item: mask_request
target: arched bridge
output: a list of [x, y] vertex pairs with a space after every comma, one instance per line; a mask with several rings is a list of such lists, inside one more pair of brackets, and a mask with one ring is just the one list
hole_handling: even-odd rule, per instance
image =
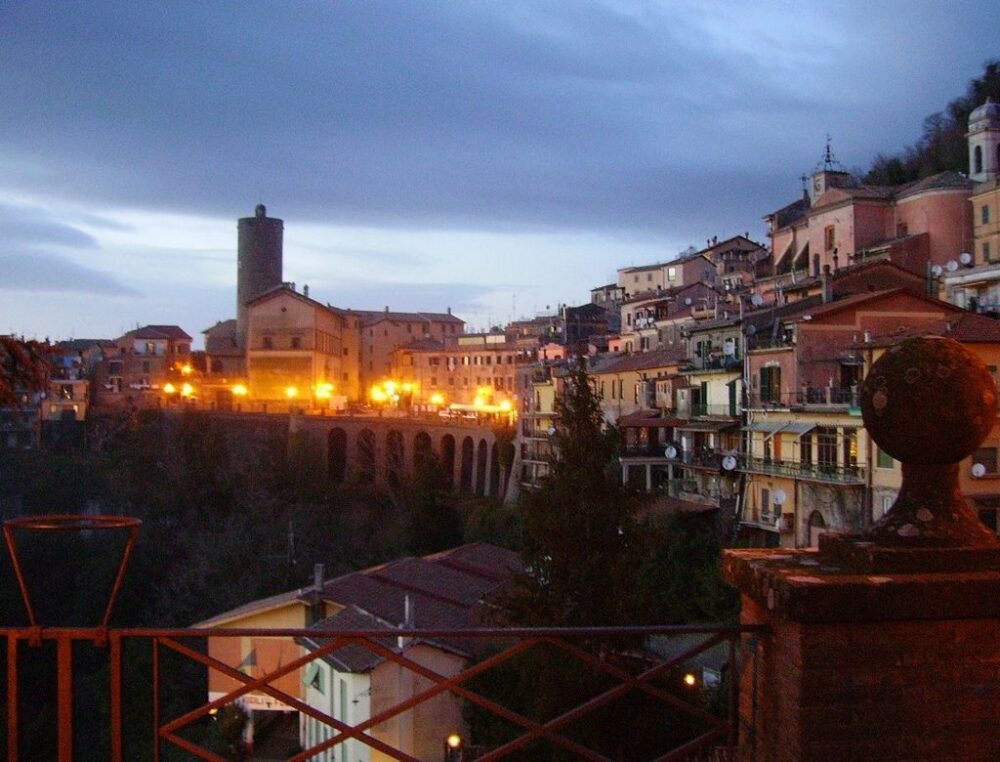
[[422, 459], [435, 454], [443, 469], [447, 487], [452, 491], [483, 496], [505, 496], [510, 482], [515, 452], [513, 441], [499, 441], [496, 430], [473, 421], [463, 421], [400, 417], [294, 416], [290, 422], [290, 431], [303, 432], [325, 449], [329, 478], [334, 483], [356, 480], [382, 487], [399, 485], [415, 473]]

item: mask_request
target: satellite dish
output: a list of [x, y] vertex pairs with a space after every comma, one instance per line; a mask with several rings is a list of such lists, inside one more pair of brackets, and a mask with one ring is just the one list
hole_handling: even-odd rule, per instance
[[970, 266], [973, 262], [973, 257], [971, 253], [967, 252], [962, 252], [959, 256], [959, 261], [962, 265], [966, 266]]
[[692, 304], [692, 300], [690, 297], [686, 297], [688, 298], [685, 298], [684, 303], [686, 306], [690, 306]]
[[756, 334], [757, 329], [752, 323], [746, 326], [745, 331], [747, 335], [752, 336]]
[[735, 469], [737, 465], [737, 459], [732, 455], [726, 455], [722, 460], [722, 466], [724, 470], [731, 471]]
[[978, 478], [984, 476], [986, 473], [986, 466], [981, 463], [974, 463], [971, 468], [971, 472], [973, 476]]
[[931, 272], [933, 276], [938, 277], [942, 275], [943, 269], [941, 265], [936, 264], [931, 267]]
[[946, 269], [950, 272], [955, 272], [959, 267], [958, 263], [954, 260], [949, 260], [946, 265]]
[[548, 428], [548, 435], [551, 436], [555, 435], [556, 431], [556, 429], [553, 425]]
[[763, 297], [759, 294], [756, 293], [751, 296], [751, 303], [755, 306], [761, 306], [763, 303]]
[[677, 457], [677, 451], [676, 447], [672, 445], [667, 445], [664, 451], [665, 457], [669, 459], [673, 459]]
[[779, 489], [773, 493], [773, 499], [775, 504], [779, 506], [783, 505], [787, 501], [787, 495], [783, 490]]

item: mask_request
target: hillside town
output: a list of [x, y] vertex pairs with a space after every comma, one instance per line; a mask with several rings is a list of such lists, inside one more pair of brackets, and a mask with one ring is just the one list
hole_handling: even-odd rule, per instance
[[[727, 540], [762, 547], [811, 547], [823, 531], [860, 531], [872, 525], [893, 505], [901, 483], [899, 464], [870, 441], [860, 417], [859, 385], [874, 360], [903, 337], [927, 335], [951, 337], [971, 349], [995, 374], [1000, 360], [1000, 106], [989, 99], [973, 111], [968, 122], [968, 172], [947, 171], [897, 186], [867, 185], [838, 164], [829, 145], [798, 196], [778, 210], [761, 210], [769, 239], [759, 243], [746, 234], [713, 236], [666, 261], [618, 268], [617, 281], [592, 287], [588, 301], [474, 334], [447, 305], [429, 305], [426, 312], [344, 308], [282, 278], [284, 223], [261, 206], [238, 223], [236, 316], [202, 329], [204, 350], [194, 350], [190, 325], [145, 325], [116, 338], [76, 339], [52, 343], [49, 388], [2, 412], [3, 447], [95, 448], [140, 409], [195, 409], [235, 416], [414, 418], [442, 422], [505, 422], [516, 427], [511, 479], [468, 479], [471, 488], [513, 500], [519, 491], [535, 489], [549, 469], [552, 433], [560, 426], [554, 407], [567, 374], [582, 357], [608, 426], [618, 430], [621, 482], [649, 494], [664, 511], [716, 511]], [[1000, 431], [997, 427], [960, 469], [960, 486], [988, 527], [1000, 531]]]

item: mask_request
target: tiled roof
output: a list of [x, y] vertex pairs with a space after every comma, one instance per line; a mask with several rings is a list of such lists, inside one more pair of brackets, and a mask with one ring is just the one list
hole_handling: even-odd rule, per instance
[[148, 325], [135, 331], [134, 336], [138, 339], [163, 339], [186, 340], [190, 341], [193, 338], [177, 325]]
[[444, 343], [438, 340], [429, 338], [423, 339], [416, 339], [400, 347], [400, 349], [409, 350], [427, 350], [436, 351], [445, 349]]
[[967, 311], [961, 311], [931, 325], [926, 324], [881, 335], [871, 336], [870, 340], [857, 346], [862, 347], [885, 347], [894, 345], [904, 339], [920, 336], [941, 336], [953, 339], [962, 343], [1000, 343], [1000, 320]]
[[591, 368], [587, 371], [594, 374], [624, 372], [642, 370], [676, 364], [686, 360], [687, 350], [683, 344], [677, 344], [666, 349], [656, 350], [642, 353], [630, 354], [619, 357], [608, 358], [604, 363]]
[[964, 189], [972, 191], [973, 183], [966, 176], [958, 172], [949, 170], [935, 174], [896, 188], [895, 196], [899, 198], [929, 190], [942, 189]]
[[[414, 620], [417, 627], [429, 629], [451, 629], [472, 626], [478, 622], [481, 601], [490, 597], [509, 580], [520, 567], [517, 553], [484, 543], [473, 543], [429, 556], [405, 558], [338, 577], [323, 583], [322, 599], [340, 606], [355, 606], [370, 615], [390, 623], [401, 623], [405, 616], [405, 599], [409, 596], [414, 609]], [[200, 623], [198, 626], [212, 626], [297, 602], [311, 601], [316, 592], [312, 588], [303, 588], [249, 603]]]
[[363, 325], [368, 326], [387, 320], [394, 322], [419, 322], [430, 321], [437, 322], [464, 323], [465, 321], [449, 313], [407, 312], [360, 310], [345, 310], [351, 314], [359, 317]]
[[203, 330], [202, 332], [207, 338], [235, 338], [236, 334], [237, 324], [237, 319], [230, 319], [218, 322], [213, 326]]

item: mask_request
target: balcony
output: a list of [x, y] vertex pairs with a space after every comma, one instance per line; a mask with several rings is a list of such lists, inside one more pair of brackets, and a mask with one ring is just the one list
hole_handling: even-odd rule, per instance
[[857, 387], [851, 388], [823, 387], [821, 388], [808, 388], [802, 391], [770, 394], [755, 392], [749, 396], [748, 407], [752, 409], [815, 409], [820, 408], [849, 410], [860, 415], [860, 391]]
[[857, 485], [864, 485], [865, 469], [861, 466], [844, 466], [825, 464], [809, 464], [752, 457], [741, 457], [740, 462], [741, 470], [748, 473], [757, 473], [788, 477], [802, 480]]

